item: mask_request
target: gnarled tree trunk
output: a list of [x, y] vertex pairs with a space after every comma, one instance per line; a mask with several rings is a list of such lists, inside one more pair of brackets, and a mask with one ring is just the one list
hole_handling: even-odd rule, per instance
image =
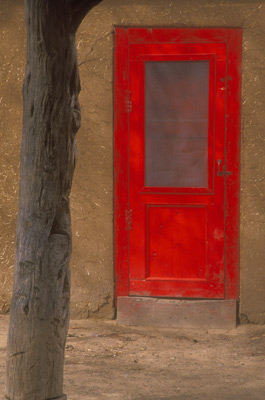
[[75, 42], [75, 33], [84, 16], [99, 0], [26, 0], [27, 46], [27, 63], [23, 91], [24, 110], [21, 155], [21, 169], [14, 286], [10, 314], [7, 353], [7, 361], [6, 398], [13, 400], [43, 400], [67, 397], [62, 394], [64, 352], [69, 320], [71, 236], [71, 227], [69, 198], [76, 159], [75, 135], [80, 126], [80, 110], [78, 99], [80, 87]]

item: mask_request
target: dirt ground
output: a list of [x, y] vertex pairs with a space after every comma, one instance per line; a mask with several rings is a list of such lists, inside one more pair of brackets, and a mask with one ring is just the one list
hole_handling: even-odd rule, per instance
[[[218, 330], [201, 331], [197, 330], [185, 330], [118, 326], [115, 321], [104, 321], [85, 320], [71, 322], [66, 350], [65, 369], [65, 392], [70, 400], [184, 400], [265, 400], [265, 326], [253, 325], [244, 325], [230, 331]], [[4, 374], [6, 341], [7, 317], [0, 315], [0, 392], [4, 400]]]

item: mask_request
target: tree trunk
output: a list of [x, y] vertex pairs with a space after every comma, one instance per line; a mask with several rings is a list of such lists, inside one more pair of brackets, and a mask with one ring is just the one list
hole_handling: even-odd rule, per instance
[[84, 16], [99, 0], [26, 0], [27, 46], [27, 62], [25, 78], [23, 86], [23, 130], [21, 150], [21, 169], [14, 285], [10, 313], [7, 352], [6, 398], [12, 400], [26, 400], [67, 399], [62, 393], [64, 353], [69, 321], [71, 234], [71, 226], [69, 198], [76, 159], [75, 135], [80, 126], [81, 115], [78, 99], [80, 87], [75, 42], [75, 33]]

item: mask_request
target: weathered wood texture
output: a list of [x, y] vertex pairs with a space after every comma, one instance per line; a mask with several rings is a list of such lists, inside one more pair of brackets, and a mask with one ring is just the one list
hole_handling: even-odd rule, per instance
[[27, 32], [27, 63], [23, 91], [24, 108], [23, 113], [23, 130], [21, 150], [21, 171], [16, 250], [15, 275], [8, 336], [7, 359], [6, 398], [14, 400], [42, 400], [58, 398], [66, 398], [62, 393], [64, 352], [69, 320], [71, 235], [71, 225], [69, 199], [76, 157], [75, 135], [79, 128], [81, 118], [78, 97], [80, 86], [75, 43], [75, 33], [84, 16], [99, 0], [25, 0]]

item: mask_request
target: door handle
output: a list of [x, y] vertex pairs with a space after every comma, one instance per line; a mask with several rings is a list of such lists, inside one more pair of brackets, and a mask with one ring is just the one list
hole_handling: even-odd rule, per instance
[[218, 167], [217, 176], [223, 176], [232, 175], [232, 172], [230, 171], [226, 171], [225, 167], [222, 171], [221, 168], [222, 160], [220, 159], [217, 160]]

